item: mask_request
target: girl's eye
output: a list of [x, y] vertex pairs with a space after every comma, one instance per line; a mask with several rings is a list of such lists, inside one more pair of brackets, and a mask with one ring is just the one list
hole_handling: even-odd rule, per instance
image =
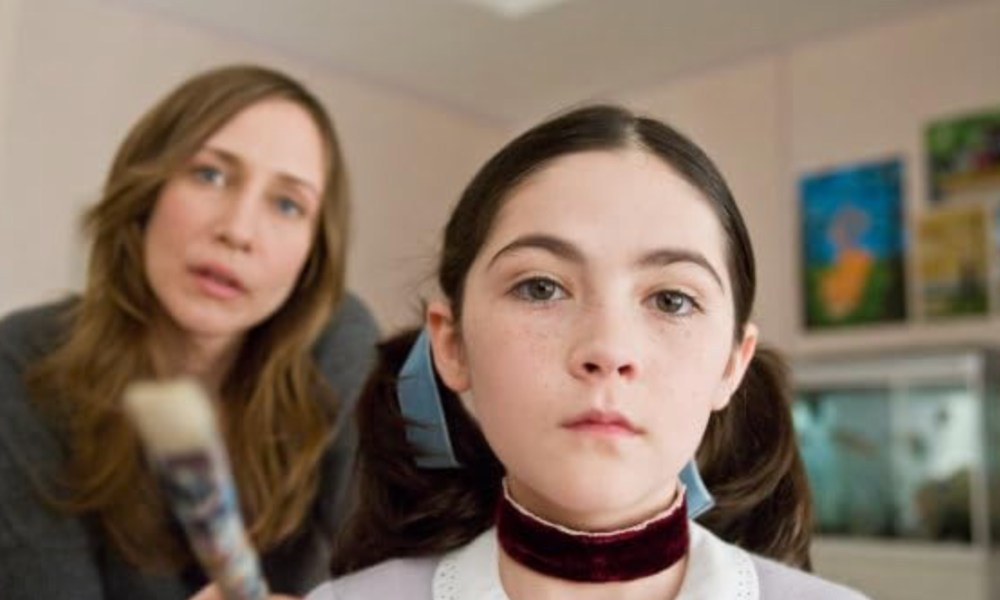
[[699, 307], [694, 299], [689, 295], [675, 290], [666, 290], [654, 294], [654, 301], [656, 309], [664, 313], [675, 316], [683, 316], [691, 313]]
[[225, 173], [221, 170], [212, 166], [207, 165], [203, 165], [193, 168], [193, 174], [196, 179], [204, 183], [220, 188], [226, 186], [226, 178]]
[[565, 290], [557, 283], [551, 279], [543, 277], [533, 277], [517, 284], [513, 290], [514, 294], [519, 298], [533, 302], [545, 302], [560, 299], [566, 296]]
[[305, 211], [300, 203], [286, 196], [281, 196], [275, 199], [277, 210], [283, 215], [291, 217], [297, 217], [305, 215]]

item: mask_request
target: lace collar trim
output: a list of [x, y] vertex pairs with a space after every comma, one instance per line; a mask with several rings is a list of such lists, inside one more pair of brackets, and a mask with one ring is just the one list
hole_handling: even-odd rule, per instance
[[[709, 531], [692, 521], [690, 525], [690, 548], [685, 577], [676, 600], [759, 600], [759, 584], [752, 560], [746, 551], [722, 541]], [[491, 528], [466, 545], [444, 555], [436, 567], [433, 579], [433, 600], [509, 600], [501, 584], [498, 567], [498, 546], [495, 528]]]

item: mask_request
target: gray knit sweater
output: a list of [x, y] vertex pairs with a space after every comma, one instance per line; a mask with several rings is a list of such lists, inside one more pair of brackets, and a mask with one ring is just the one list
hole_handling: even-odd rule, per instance
[[[53, 428], [40, 417], [23, 386], [22, 377], [25, 367], [51, 350], [66, 333], [63, 315], [73, 300], [20, 311], [0, 320], [0, 597], [4, 600], [186, 600], [206, 582], [203, 574], [195, 567], [184, 573], [158, 575], [142, 572], [125, 563], [103, 544], [86, 519], [68, 517], [52, 510], [39, 500], [34, 482], [47, 482], [59, 471], [64, 458], [64, 446]], [[263, 557], [264, 569], [274, 592], [302, 594], [327, 577], [330, 543], [344, 506], [355, 439], [350, 416], [374, 357], [377, 328], [369, 312], [356, 297], [348, 296], [313, 350], [320, 366], [341, 402], [336, 441], [325, 457], [320, 492], [312, 515], [295, 539]]]

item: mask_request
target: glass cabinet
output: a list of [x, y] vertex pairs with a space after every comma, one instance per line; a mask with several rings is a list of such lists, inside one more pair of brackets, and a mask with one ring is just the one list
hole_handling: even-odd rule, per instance
[[997, 355], [987, 350], [925, 353], [898, 353], [837, 359], [812, 359], [793, 363], [795, 394], [793, 413], [800, 448], [813, 493], [817, 565], [822, 574], [825, 559], [829, 576], [849, 580], [876, 597], [899, 598], [937, 597], [937, 585], [951, 597], [982, 598], [1000, 597], [1000, 587], [989, 580], [991, 553], [998, 531], [998, 483], [998, 390], [1000, 386]]

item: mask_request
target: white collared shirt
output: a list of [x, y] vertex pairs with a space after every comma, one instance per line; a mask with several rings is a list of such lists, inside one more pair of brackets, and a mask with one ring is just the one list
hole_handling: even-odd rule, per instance
[[[755, 568], [748, 552], [723, 541], [693, 521], [689, 521], [690, 544], [686, 571], [679, 593], [674, 600], [759, 600], [759, 584]], [[509, 600], [502, 586], [499, 573], [498, 543], [495, 528], [490, 528], [470, 543], [444, 555], [436, 567], [433, 578], [433, 600]]]

